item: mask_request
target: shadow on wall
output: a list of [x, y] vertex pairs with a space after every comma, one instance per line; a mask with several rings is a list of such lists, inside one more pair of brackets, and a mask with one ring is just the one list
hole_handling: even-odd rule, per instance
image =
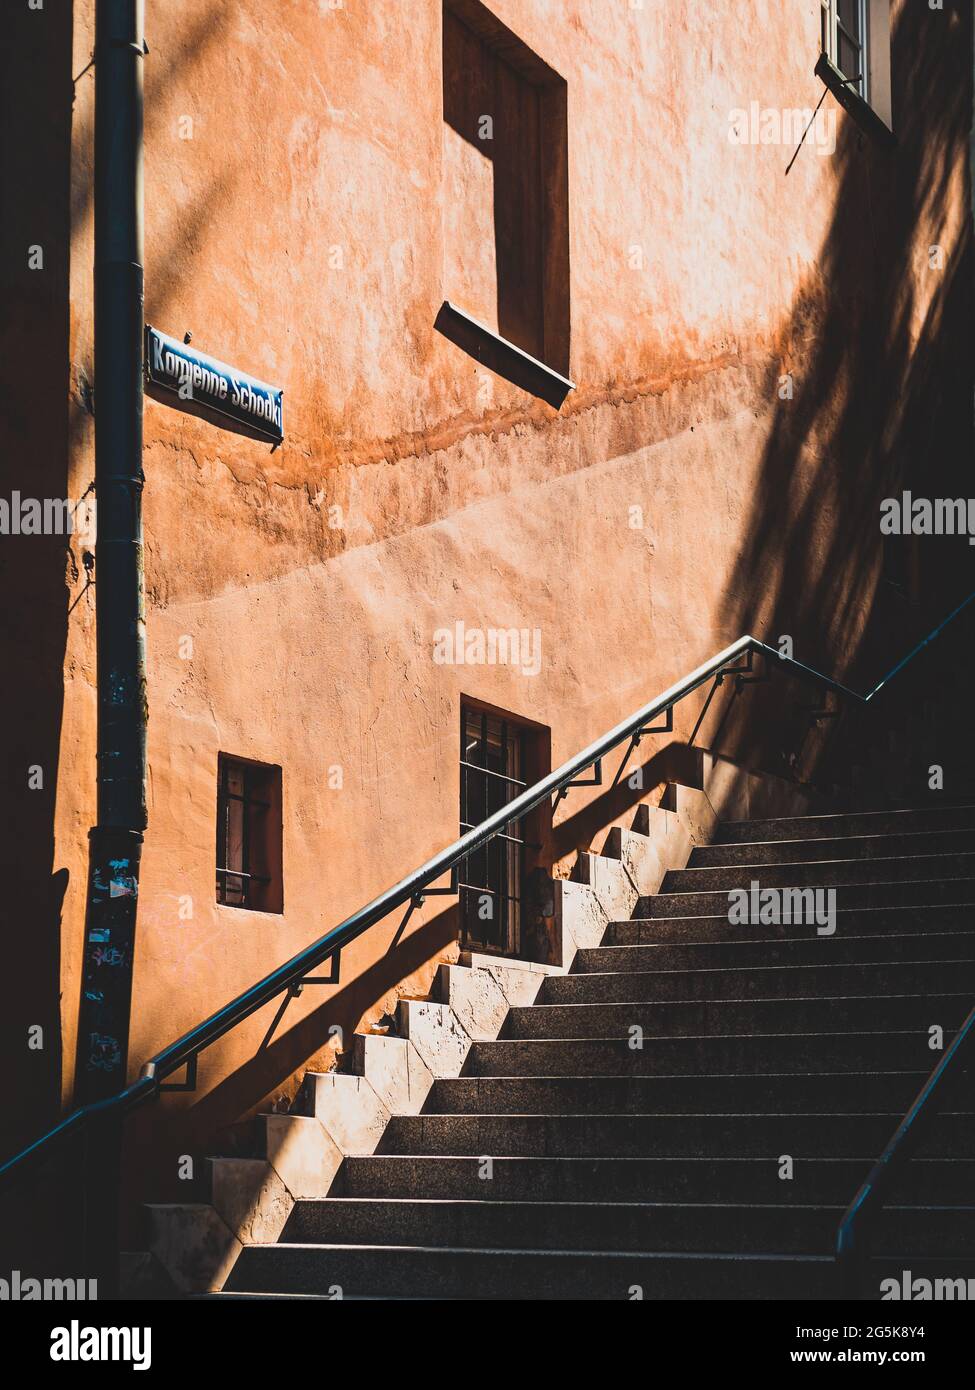
[[[6, 1156], [57, 1119], [61, 1100], [61, 910], [69, 874], [54, 865], [54, 818], [63, 707], [63, 676], [70, 583], [78, 578], [66, 534], [4, 534], [0, 540], [0, 583], [4, 613], [0, 667], [4, 671], [2, 872], [5, 997], [2, 1015], [4, 1087], [0, 1151]], [[15, 499], [64, 499], [67, 493], [71, 417], [87, 418], [72, 386], [69, 357], [70, 150], [72, 111], [72, 6], [64, 3], [40, 13], [19, 5], [6, 14], [0, 86], [2, 145], [0, 239], [5, 312], [0, 321], [0, 495], [5, 511], [21, 514]], [[0, 1212], [5, 1239], [22, 1207], [8, 1198]], [[44, 1194], [57, 1221], [56, 1189]], [[49, 508], [49, 524], [65, 525]]]
[[[61, 1096], [60, 1007], [60, 921], [68, 871], [54, 868], [54, 819], [63, 705], [63, 676], [70, 584], [78, 579], [67, 535], [5, 535], [0, 538], [0, 588], [3, 594], [4, 733], [2, 826], [4, 971], [8, 986], [3, 1011], [4, 1098], [2, 1152], [9, 1152], [57, 1117]], [[67, 495], [70, 429], [87, 419], [72, 378], [69, 353], [70, 150], [72, 113], [72, 6], [64, 4], [39, 12], [17, 5], [6, 16], [0, 96], [2, 103], [2, 269], [5, 309], [0, 329], [0, 357], [4, 365], [0, 401], [0, 500], [17, 513], [13, 499], [64, 499]], [[28, 1047], [28, 1028], [43, 1028], [43, 1048]], [[49, 520], [62, 524], [50, 508]]]
[[[944, 224], [947, 208], [958, 203], [957, 177], [966, 175], [972, 120], [972, 10], [965, 0], [950, 0], [943, 11], [900, 5], [892, 43], [895, 149], [883, 150], [840, 114], [841, 134], [833, 159], [839, 164], [838, 190], [827, 236], [781, 341], [781, 365], [770, 370], [765, 387], [776, 404], [744, 545], [726, 583], [721, 619], [725, 632], [752, 632], [774, 645], [782, 634], [804, 635], [796, 658], [843, 678], [840, 662], [854, 687], [868, 687], [975, 586], [974, 553], [964, 538], [890, 538], [889, 547], [915, 548], [914, 592], [907, 595], [886, 580], [879, 503], [906, 488], [930, 498], [971, 494], [973, 346], [973, 255], [971, 218], [957, 234]], [[856, 743], [918, 698], [914, 671], [869, 715], [839, 722], [826, 738], [809, 740], [806, 775], [821, 767], [830, 746], [839, 762], [857, 756]], [[757, 719], [735, 726], [739, 755], [761, 761]], [[940, 658], [956, 668], [970, 646], [958, 629], [944, 639]], [[794, 399], [779, 399], [779, 373], [794, 374]], [[945, 267], [929, 268], [928, 249], [943, 239]], [[939, 669], [927, 653], [922, 659], [930, 683]]]
[[[72, 247], [76, 285], [92, 274], [87, 245], [81, 262], [76, 245], [90, 230], [92, 211], [93, 100], [78, 119], [75, 94], [94, 81], [94, 68], [82, 61], [72, 73], [74, 6], [64, 0], [39, 10], [11, 6], [0, 51], [0, 150], [0, 261], [6, 311], [0, 322], [0, 501], [10, 504], [12, 498], [61, 500], [94, 486], [92, 323], [76, 324], [76, 360], [72, 360], [70, 279]], [[69, 624], [88, 628], [87, 644], [77, 662], [76, 681], [93, 684], [94, 587], [78, 562], [89, 545], [62, 534], [0, 536], [0, 584], [5, 612], [0, 638], [0, 668], [4, 671], [2, 872], [5, 977], [10, 983], [3, 1013], [4, 1103], [0, 1134], [0, 1157], [12, 1155], [55, 1123], [62, 1109], [64, 1045], [70, 1045], [78, 998], [65, 998], [62, 1020], [62, 911], [69, 871], [55, 863], [55, 825]], [[59, 1176], [78, 1156], [66, 1154], [38, 1176], [35, 1201], [24, 1188], [0, 1198], [0, 1245], [42, 1269], [46, 1249], [64, 1251], [71, 1193]], [[196, 245], [199, 233], [233, 191], [233, 175], [227, 175], [182, 212], [169, 244], [154, 253], [147, 243], [147, 310], [163, 320], [187, 264], [182, 248]], [[179, 31], [179, 50], [155, 52], [146, 69], [147, 140], [163, 117], [160, 93], [175, 81], [185, 82], [222, 36], [232, 10], [228, 0], [220, 0]], [[94, 814], [95, 764], [92, 756], [84, 791]], [[43, 1028], [43, 1048], [28, 1047], [29, 1029]]]
[[[92, 449], [93, 372], [90, 323], [76, 333], [84, 360], [72, 362], [70, 335], [70, 247], [91, 226], [91, 168], [78, 169], [72, 190], [72, 126], [76, 152], [85, 158], [93, 148], [92, 102], [80, 126], [74, 114], [74, 87], [94, 82], [93, 70], [87, 66], [72, 80], [73, 7], [68, 2], [36, 11], [20, 5], [11, 11], [3, 51], [2, 258], [7, 312], [0, 327], [0, 347], [4, 368], [0, 399], [0, 498], [65, 499], [70, 485], [80, 494], [93, 486], [93, 456], [87, 474], [71, 466]], [[4, 1012], [3, 1030], [12, 1030], [8, 1058], [23, 1052], [23, 1065], [9, 1068], [0, 1152], [9, 1154], [55, 1119], [61, 1103], [62, 1063], [60, 1050], [61, 912], [69, 871], [54, 866], [54, 834], [68, 623], [93, 628], [94, 589], [78, 563], [90, 544], [61, 534], [5, 536], [0, 541], [0, 580], [4, 593], [3, 669], [11, 674], [5, 685], [3, 835], [6, 974], [18, 984]], [[149, 96], [193, 68], [220, 37], [227, 6], [219, 6], [181, 33], [180, 52], [156, 56], [145, 74]], [[147, 265], [147, 303], [160, 317], [178, 286], [179, 243], [152, 257], [163, 269], [157, 276]], [[230, 188], [220, 184], [188, 209], [173, 238], [191, 244]], [[37, 1023], [44, 1028], [45, 1048], [27, 1051], [26, 1028]], [[149, 138], [163, 103], [147, 100]], [[95, 760], [91, 760], [89, 791], [94, 806]], [[75, 263], [77, 280], [91, 273], [90, 266]], [[91, 681], [94, 672], [79, 670], [78, 679]], [[72, 1018], [78, 1001], [70, 999], [66, 1010]]]

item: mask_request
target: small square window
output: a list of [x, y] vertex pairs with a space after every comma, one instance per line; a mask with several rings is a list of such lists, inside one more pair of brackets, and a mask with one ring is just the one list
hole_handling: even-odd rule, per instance
[[890, 0], [821, 0], [821, 57], [815, 71], [858, 124], [883, 144], [893, 144], [890, 72]]
[[233, 757], [220, 753], [218, 762], [216, 899], [220, 905], [280, 914], [283, 910], [282, 851], [282, 772], [280, 767]]

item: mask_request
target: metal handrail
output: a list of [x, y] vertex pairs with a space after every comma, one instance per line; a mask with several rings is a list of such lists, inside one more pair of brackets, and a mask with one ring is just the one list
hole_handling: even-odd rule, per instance
[[837, 1231], [836, 1259], [840, 1269], [842, 1290], [845, 1297], [856, 1299], [861, 1297], [866, 1263], [869, 1258], [873, 1230], [885, 1202], [896, 1170], [912, 1156], [939, 1111], [945, 1095], [945, 1076], [951, 1071], [950, 1081], [957, 1078], [958, 1058], [972, 1054], [975, 1035], [975, 1008], [973, 1008], [925, 1083], [846, 1210]]
[[666, 712], [712, 678], [718, 681], [737, 672], [732, 663], [753, 653], [790, 669], [798, 678], [859, 703], [867, 703], [974, 599], [975, 591], [867, 693], [859, 693], [747, 634], [690, 673], [615, 727], [349, 917], [145, 1063], [137, 1080], [117, 1094], [78, 1109], [0, 1167], [0, 1188], [7, 1185], [43, 1159], [51, 1148], [86, 1127], [92, 1119], [120, 1118], [159, 1093], [166, 1078], [184, 1066], [194, 1069], [199, 1054], [281, 993], [299, 985], [309, 972], [336, 954], [400, 906], [421, 903], [424, 891], [438, 878], [451, 871], [479, 847], [553, 795], [565, 790], [581, 772], [598, 765], [603, 757], [627, 739], [638, 739], [653, 719]]

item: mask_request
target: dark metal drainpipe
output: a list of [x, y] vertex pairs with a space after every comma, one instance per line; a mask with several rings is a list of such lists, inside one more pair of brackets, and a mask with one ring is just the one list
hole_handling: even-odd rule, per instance
[[[143, 371], [143, 99], [144, 0], [97, 0], [95, 40], [95, 481], [97, 504], [96, 579], [97, 669], [97, 822], [90, 832], [83, 975], [75, 1077], [75, 1104], [86, 1104], [117, 1092], [125, 1087], [141, 848], [146, 820], [146, 737], [147, 717], [142, 523]], [[99, 1141], [99, 1153], [87, 1156], [102, 1175], [97, 1185], [85, 1180], [89, 1227], [97, 1225], [106, 1251], [113, 1245], [118, 1196], [118, 1134]], [[114, 1256], [107, 1256], [101, 1291], [110, 1295], [114, 1279]], [[86, 1244], [90, 1249], [95, 1232], [89, 1229]]]

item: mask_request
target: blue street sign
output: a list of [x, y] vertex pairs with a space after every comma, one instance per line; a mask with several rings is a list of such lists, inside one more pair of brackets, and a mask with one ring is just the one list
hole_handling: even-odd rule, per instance
[[182, 343], [147, 324], [145, 347], [147, 390], [154, 398], [238, 432], [280, 443], [283, 439], [283, 392]]

